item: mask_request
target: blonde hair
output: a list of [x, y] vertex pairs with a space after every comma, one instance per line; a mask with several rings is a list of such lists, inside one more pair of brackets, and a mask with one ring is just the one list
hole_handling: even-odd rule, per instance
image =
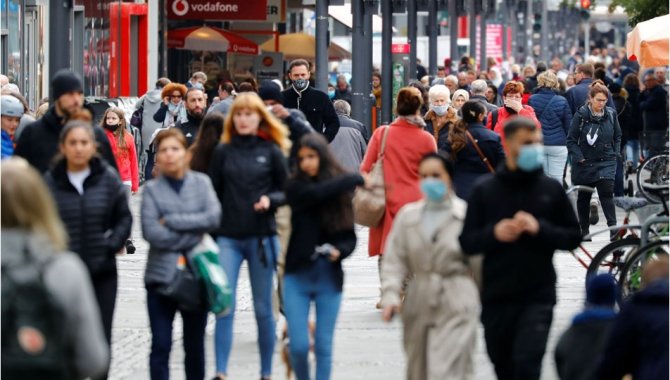
[[559, 82], [557, 76], [553, 72], [549, 71], [545, 71], [537, 76], [538, 87], [543, 87], [551, 89], [559, 89]]
[[289, 132], [286, 126], [285, 126], [269, 112], [261, 99], [256, 93], [250, 92], [239, 93], [232, 104], [225, 119], [224, 130], [221, 139], [222, 143], [230, 143], [233, 136], [238, 135], [234, 125], [233, 117], [239, 110], [248, 109], [258, 114], [261, 118], [259, 129], [259, 133], [264, 134], [282, 150], [287, 155], [291, 146], [291, 142], [288, 137]]
[[56, 250], [67, 250], [67, 235], [58, 213], [55, 203], [41, 175], [22, 158], [14, 157], [3, 161], [0, 165], [0, 175], [2, 179], [0, 186], [0, 201], [2, 205], [0, 212], [0, 224], [2, 228], [16, 228], [43, 235], [49, 239]]
[[117, 145], [122, 152], [126, 152], [129, 150], [126, 144], [125, 137], [126, 132], [127, 124], [124, 111], [122, 109], [115, 107], [111, 107], [106, 110], [102, 118], [100, 126], [104, 129], [106, 122], [107, 115], [111, 112], [115, 113], [120, 120], [118, 125], [113, 133], [117, 141]]

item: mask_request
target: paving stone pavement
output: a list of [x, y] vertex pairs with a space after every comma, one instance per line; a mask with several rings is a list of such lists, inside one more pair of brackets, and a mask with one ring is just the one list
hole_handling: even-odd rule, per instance
[[[356, 251], [345, 263], [345, 284], [343, 301], [336, 330], [332, 379], [399, 380], [404, 378], [404, 355], [401, 341], [402, 327], [398, 319], [389, 324], [382, 322], [379, 312], [374, 307], [379, 295], [379, 284], [376, 261], [367, 257], [367, 231], [361, 227], [357, 232], [359, 241]], [[134, 219], [133, 234], [137, 249], [137, 254], [119, 256], [119, 285], [113, 331], [113, 352], [110, 379], [117, 380], [149, 379], [148, 360], [151, 339], [143, 280], [148, 244], [141, 238], [140, 215], [141, 193], [132, 197], [131, 208]], [[585, 270], [572, 256], [565, 252], [555, 254], [554, 262], [558, 276], [558, 303], [554, 310], [554, 318], [547, 350], [543, 364], [542, 380], [557, 380], [553, 358], [553, 349], [560, 334], [568, 326], [573, 315], [582, 308]], [[250, 288], [245, 266], [240, 277], [234, 335], [234, 345], [229, 365], [229, 380], [259, 379], [259, 358], [256, 343], [256, 327], [250, 295]], [[173, 340], [174, 344], [170, 362], [171, 379], [184, 379], [181, 320], [177, 317], [174, 325]], [[480, 328], [475, 359], [476, 380], [495, 379], [491, 363], [486, 354], [482, 329]], [[215, 368], [213, 335], [214, 331], [214, 318], [210, 315], [206, 336], [206, 366], [208, 379], [214, 376]], [[279, 380], [285, 379], [284, 367], [280, 360], [278, 344], [274, 357], [273, 378]], [[607, 235], [600, 235], [585, 246], [594, 253], [607, 243]], [[601, 221], [597, 227], [592, 227], [592, 231], [605, 226], [601, 211]], [[618, 212], [618, 221], [622, 220], [624, 215]], [[283, 326], [282, 320], [277, 327]]]

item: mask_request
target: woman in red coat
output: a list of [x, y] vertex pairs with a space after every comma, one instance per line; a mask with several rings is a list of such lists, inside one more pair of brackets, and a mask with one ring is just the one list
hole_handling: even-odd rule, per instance
[[383, 169], [386, 189], [386, 204], [385, 213], [379, 225], [369, 230], [369, 256], [376, 256], [382, 256], [387, 236], [391, 229], [394, 217], [405, 204], [419, 200], [422, 196], [419, 186], [418, 168], [422, 157], [431, 152], [436, 152], [437, 148], [434, 137], [424, 130], [425, 123], [420, 113], [423, 102], [422, 95], [415, 87], [405, 87], [400, 90], [397, 97], [396, 111], [399, 116], [390, 126], [378, 128], [373, 135], [361, 166], [361, 172], [369, 173], [377, 160], [378, 154], [381, 148], [382, 140], [385, 130], [389, 128], [384, 155]]

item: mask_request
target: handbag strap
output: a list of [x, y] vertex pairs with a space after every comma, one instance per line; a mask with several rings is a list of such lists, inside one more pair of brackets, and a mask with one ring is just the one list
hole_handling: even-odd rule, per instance
[[382, 141], [380, 150], [378, 154], [377, 161], [382, 160], [384, 156], [387, 139], [390, 129], [390, 125], [387, 125], [384, 131], [383, 138], [382, 136]]
[[468, 130], [465, 131], [466, 135], [473, 145], [482, 162], [485, 164], [487, 168], [491, 173], [495, 173], [495, 171], [488, 159], [481, 150], [478, 144], [474, 138]]

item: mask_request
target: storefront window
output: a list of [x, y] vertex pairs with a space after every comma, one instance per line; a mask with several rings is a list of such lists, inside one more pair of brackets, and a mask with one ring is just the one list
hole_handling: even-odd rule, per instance
[[7, 73], [6, 73], [11, 83], [14, 83], [21, 87], [22, 82], [21, 57], [21, 37], [23, 30], [23, 25], [21, 12], [22, 4], [22, 0], [10, 0], [1, 7], [6, 11], [6, 19], [2, 18], [6, 23], [4, 27], [10, 31], [7, 36], [7, 40], [2, 41], [7, 43]]

